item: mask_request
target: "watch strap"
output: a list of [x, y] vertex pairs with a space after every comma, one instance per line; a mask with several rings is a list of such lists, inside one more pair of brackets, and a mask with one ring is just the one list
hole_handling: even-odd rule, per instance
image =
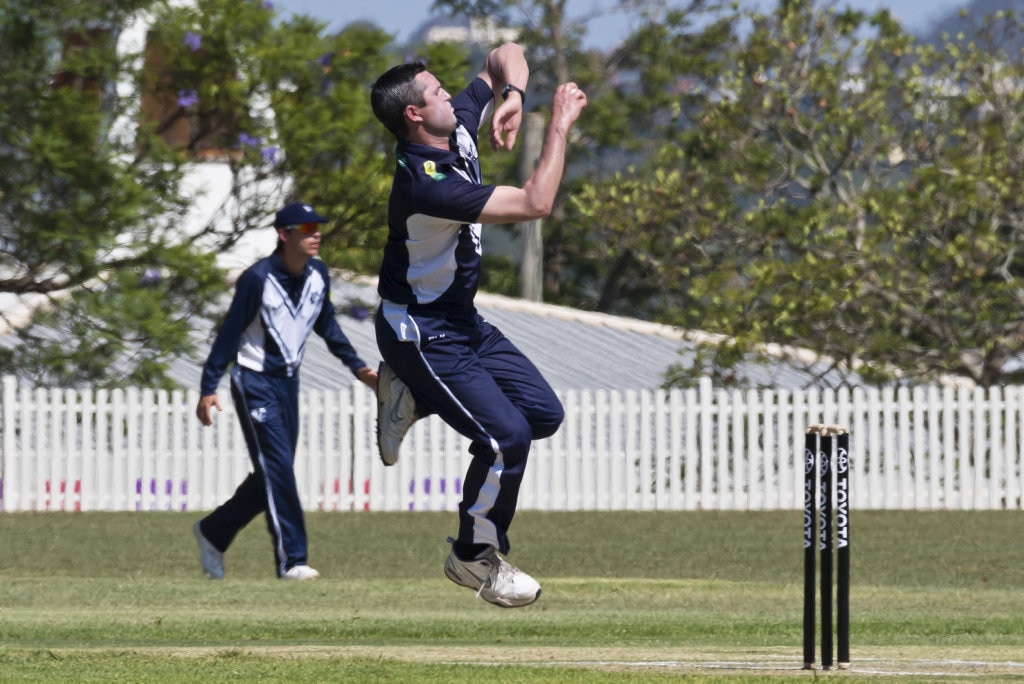
[[506, 84], [503, 89], [501, 93], [503, 100], [507, 100], [508, 97], [511, 92], [515, 92], [519, 94], [522, 100], [522, 103], [525, 108], [526, 94], [524, 90], [514, 85], [510, 84]]

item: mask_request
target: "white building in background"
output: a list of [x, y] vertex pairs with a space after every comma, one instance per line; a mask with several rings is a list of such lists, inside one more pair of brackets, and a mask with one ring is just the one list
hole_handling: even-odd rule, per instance
[[458, 25], [452, 24], [431, 26], [424, 33], [423, 40], [428, 43], [453, 42], [489, 45], [505, 42], [519, 40], [519, 30], [499, 26], [492, 18], [483, 19], [473, 18], [468, 21], [468, 25]]
[[[248, 265], [271, 252], [276, 242], [276, 232], [271, 225], [273, 211], [282, 204], [290, 189], [290, 179], [281, 178], [257, 183], [244, 181], [240, 186], [232, 175], [229, 161], [235, 152], [200, 142], [191, 162], [186, 168], [182, 183], [182, 193], [191, 198], [191, 205], [183, 223], [183, 232], [193, 234], [212, 226], [216, 236], [232, 233], [232, 219], [240, 213], [244, 205], [253, 206], [263, 205], [268, 219], [264, 226], [248, 229], [229, 250], [217, 250], [217, 264], [228, 272], [231, 282]], [[192, 136], [191, 123], [186, 116], [169, 114], [177, 105], [145, 93], [139, 99], [139, 108], [129, 112], [112, 126], [112, 134], [131, 144], [138, 121], [159, 120], [171, 115], [172, 120], [162, 137], [172, 146], [185, 146]], [[153, 14], [141, 11], [124, 28], [118, 38], [118, 53], [140, 55], [135, 68], [141, 69], [144, 61], [163, 62], [160, 46], [151, 40]], [[255, 118], [274, 121], [274, 113], [267, 98], [257, 98], [250, 104]], [[136, 84], [122, 81], [118, 86], [119, 96], [130, 96]], [[193, 0], [170, 0], [170, 7], [182, 7], [194, 4]], [[210, 249], [217, 249], [215, 237], [210, 244]]]

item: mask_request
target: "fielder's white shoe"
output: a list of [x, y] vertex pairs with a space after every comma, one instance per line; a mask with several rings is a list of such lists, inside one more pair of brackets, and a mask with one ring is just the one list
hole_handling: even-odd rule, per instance
[[464, 561], [458, 558], [452, 550], [445, 563], [445, 574], [452, 581], [462, 586], [477, 590], [477, 595], [491, 603], [503, 607], [519, 607], [528, 605], [536, 601], [542, 591], [539, 583], [530, 576], [499, 557], [496, 550], [492, 549], [476, 560]]
[[223, 579], [224, 574], [223, 561], [223, 553], [214, 547], [210, 541], [202, 534], [199, 520], [193, 525], [193, 530], [197, 543], [199, 551], [199, 557], [202, 568], [209, 579]]
[[378, 372], [377, 399], [378, 408], [377, 427], [377, 441], [380, 457], [385, 466], [393, 465], [398, 461], [402, 440], [412, 425], [419, 417], [416, 413], [415, 400], [407, 387], [386, 363], [381, 362]]
[[320, 573], [314, 569], [307, 565], [296, 565], [285, 572], [280, 579], [301, 581], [306, 580], [314, 580], [320, 578]]

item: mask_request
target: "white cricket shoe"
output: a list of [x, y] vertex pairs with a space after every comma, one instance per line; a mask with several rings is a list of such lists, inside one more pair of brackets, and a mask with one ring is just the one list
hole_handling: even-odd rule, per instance
[[223, 560], [223, 553], [216, 548], [202, 533], [199, 520], [193, 525], [193, 530], [197, 543], [199, 551], [199, 557], [202, 568], [209, 579], [223, 579], [224, 575]]
[[376, 432], [380, 457], [385, 466], [393, 465], [398, 461], [402, 440], [412, 425], [419, 417], [416, 413], [415, 401], [409, 389], [385, 362], [381, 362], [378, 371], [377, 399], [378, 409]]
[[280, 579], [301, 581], [308, 580], [314, 580], [320, 578], [320, 573], [314, 569], [307, 565], [296, 565], [285, 572]]
[[456, 556], [453, 549], [445, 563], [445, 574], [452, 581], [462, 586], [477, 590], [477, 595], [489, 602], [502, 607], [519, 607], [528, 605], [536, 601], [542, 591], [539, 583], [529, 575], [499, 557], [496, 550], [492, 549], [483, 556], [473, 561], [463, 561]]

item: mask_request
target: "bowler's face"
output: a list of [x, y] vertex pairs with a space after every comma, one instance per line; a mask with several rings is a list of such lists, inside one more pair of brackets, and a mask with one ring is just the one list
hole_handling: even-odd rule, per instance
[[422, 119], [421, 125], [431, 135], [447, 137], [456, 129], [456, 118], [451, 103], [451, 96], [441, 85], [437, 78], [427, 70], [416, 75], [416, 80], [424, 87], [422, 92], [424, 104], [416, 107], [417, 112]]

